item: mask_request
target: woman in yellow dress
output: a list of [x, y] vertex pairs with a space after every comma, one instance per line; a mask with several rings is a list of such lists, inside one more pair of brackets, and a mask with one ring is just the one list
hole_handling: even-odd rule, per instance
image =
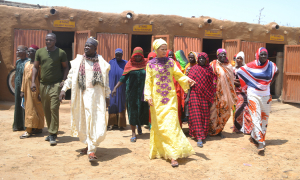
[[146, 79], [144, 92], [145, 100], [150, 104], [151, 122], [152, 127], [150, 133], [150, 159], [159, 158], [171, 159], [171, 165], [176, 168], [178, 165], [177, 159], [187, 157], [195, 153], [190, 143], [184, 134], [180, 126], [178, 119], [178, 105], [176, 92], [173, 81], [173, 76], [177, 82], [178, 82], [185, 92], [187, 92], [190, 86], [194, 86], [195, 82], [183, 74], [176, 65], [175, 61], [165, 56], [167, 49], [167, 43], [162, 39], [158, 39], [153, 42], [153, 47], [156, 52], [157, 57], [149, 61], [146, 68]]

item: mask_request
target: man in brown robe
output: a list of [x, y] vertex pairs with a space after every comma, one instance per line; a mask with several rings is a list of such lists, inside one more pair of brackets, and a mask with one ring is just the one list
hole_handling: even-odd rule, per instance
[[36, 92], [32, 92], [31, 89], [32, 73], [32, 69], [34, 65], [35, 55], [36, 50], [39, 49], [36, 45], [31, 45], [29, 49], [28, 50], [28, 56], [31, 60], [32, 61], [26, 63], [24, 69], [22, 84], [21, 89], [21, 97], [25, 97], [25, 103], [24, 101], [25, 107], [25, 124], [26, 130], [24, 134], [19, 137], [22, 139], [27, 138], [34, 134], [42, 133], [42, 129], [44, 128], [44, 114], [40, 96], [39, 93], [39, 76], [36, 77], [35, 82], [36, 86], [38, 87]]

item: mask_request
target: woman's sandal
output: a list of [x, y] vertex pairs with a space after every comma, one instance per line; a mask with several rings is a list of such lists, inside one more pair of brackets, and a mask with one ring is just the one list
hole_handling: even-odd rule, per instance
[[265, 148], [260, 148], [259, 150], [258, 148], [258, 153], [261, 153], [265, 151]]
[[96, 155], [95, 157], [95, 153], [90, 153], [88, 156], [89, 162], [93, 162], [98, 161]]
[[22, 139], [28, 138], [32, 135], [27, 132], [24, 133], [24, 134], [20, 136], [20, 139]]
[[80, 154], [84, 155], [87, 154], [88, 148], [87, 146], [86, 148], [82, 149], [80, 153]]
[[133, 137], [129, 140], [132, 142], [136, 142], [137, 138], [135, 137]]
[[138, 135], [142, 135], [142, 129], [138, 129]]
[[203, 147], [203, 142], [197, 142], [197, 146], [201, 148]]
[[179, 165], [177, 161], [175, 160], [171, 160], [171, 166], [174, 167], [178, 167]]

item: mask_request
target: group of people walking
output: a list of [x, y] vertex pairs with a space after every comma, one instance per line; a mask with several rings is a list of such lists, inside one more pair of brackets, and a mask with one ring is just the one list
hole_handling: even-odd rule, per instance
[[[196, 139], [198, 147], [203, 147], [203, 141], [209, 136], [219, 135], [224, 138], [222, 131], [230, 117], [232, 108], [234, 112], [234, 123], [233, 132], [251, 134], [251, 141], [257, 144], [259, 152], [264, 150], [266, 129], [270, 110], [270, 103], [272, 99], [270, 95], [270, 85], [275, 79], [278, 73], [276, 65], [267, 59], [267, 49], [261, 48], [257, 51], [256, 60], [245, 65], [243, 51], [237, 54], [235, 68], [229, 63], [225, 49], [218, 49], [216, 54], [217, 59], [210, 62], [208, 56], [205, 52], [190, 52], [187, 59], [182, 50], [175, 52], [167, 49], [167, 43], [162, 39], [156, 39], [153, 43], [154, 52], [149, 53], [148, 58], [144, 58], [144, 53], [141, 47], [135, 48], [129, 61], [122, 60], [123, 52], [120, 48], [115, 50], [115, 58], [107, 62], [96, 51], [99, 42], [91, 36], [86, 42], [83, 55], [78, 55], [74, 60], [70, 61], [71, 67], [69, 71], [65, 52], [59, 48], [55, 46], [56, 38], [55, 34], [51, 33], [46, 36], [46, 47], [42, 48], [32, 45], [28, 50], [28, 59], [26, 55], [27, 47], [19, 46], [17, 50], [17, 55], [20, 59], [16, 62], [15, 97], [16, 101], [13, 129], [15, 131], [27, 129], [20, 137], [22, 139], [27, 138], [34, 134], [41, 133], [44, 126], [44, 117], [45, 115], [49, 134], [45, 140], [50, 142], [50, 145], [55, 145], [59, 124], [59, 110], [60, 102], [64, 99], [67, 90], [71, 89], [71, 135], [79, 138], [87, 147], [81, 150], [81, 154], [87, 154], [90, 162], [97, 161], [96, 151], [97, 147], [105, 138], [106, 131], [116, 127], [122, 129], [126, 128], [126, 109], [132, 133], [131, 142], [137, 142], [138, 136], [142, 134], [142, 125], [150, 125], [150, 159], [159, 158], [170, 159], [173, 167], [178, 166], [177, 159], [187, 157], [195, 153], [193, 148], [182, 130], [182, 122], [187, 120], [189, 127], [189, 134]], [[19, 105], [24, 97], [25, 110]], [[106, 122], [106, 108], [110, 114]]]

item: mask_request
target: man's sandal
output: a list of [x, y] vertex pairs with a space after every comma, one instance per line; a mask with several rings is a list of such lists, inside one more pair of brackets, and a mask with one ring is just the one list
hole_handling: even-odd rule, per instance
[[82, 149], [80, 153], [80, 154], [84, 155], [87, 154], [88, 148], [87, 146], [86, 148]]
[[24, 133], [24, 134], [20, 136], [20, 139], [22, 139], [28, 138], [32, 135], [27, 132]]
[[88, 158], [89, 162], [93, 162], [98, 161], [96, 155], [95, 157], [95, 153], [90, 153], [88, 156]]

